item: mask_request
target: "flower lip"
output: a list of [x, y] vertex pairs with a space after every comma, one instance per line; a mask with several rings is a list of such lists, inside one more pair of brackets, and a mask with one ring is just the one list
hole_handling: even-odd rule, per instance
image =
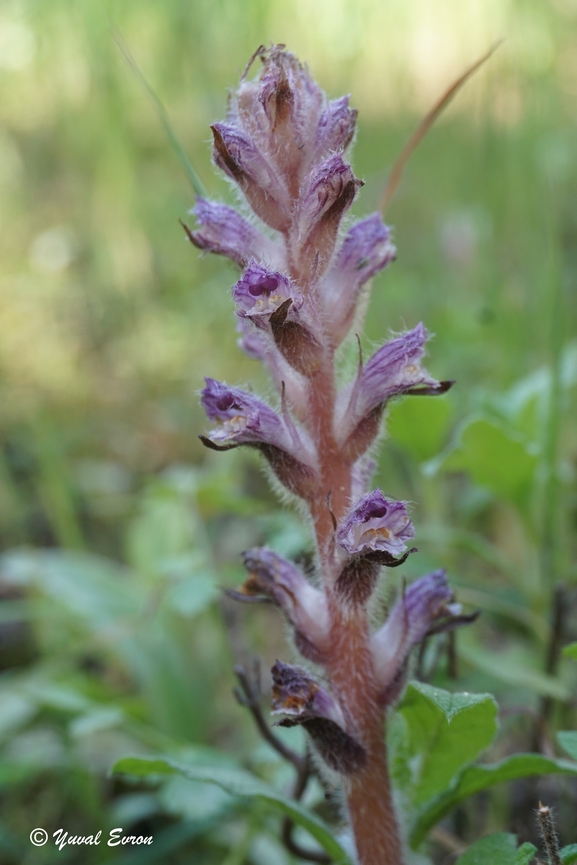
[[209, 418], [219, 425], [210, 433], [209, 438], [213, 443], [233, 443], [238, 444], [264, 442], [282, 447], [290, 444], [281, 420], [274, 411], [251, 394], [206, 377], [206, 386], [202, 392], [202, 404]]
[[243, 317], [269, 317], [284, 303], [288, 300], [292, 301], [292, 306], [297, 310], [302, 304], [303, 298], [293, 287], [289, 279], [281, 273], [268, 270], [255, 262], [251, 261], [240, 280], [233, 286], [232, 291], [233, 297], [238, 307], [239, 314]]
[[377, 489], [363, 496], [349, 514], [338, 531], [337, 538], [340, 545], [352, 555], [365, 555], [375, 552], [385, 552], [395, 556], [403, 553], [406, 549], [406, 542], [414, 537], [414, 528], [405, 503], [386, 498], [381, 490]]
[[201, 394], [201, 402], [209, 419], [216, 422], [215, 427], [201, 440], [205, 446], [218, 450], [227, 449], [244, 444], [258, 447], [269, 461], [279, 480], [293, 492], [296, 483], [313, 482], [316, 453], [314, 446], [305, 430], [296, 427], [284, 414], [282, 418], [268, 405], [252, 394], [207, 377], [206, 385]]

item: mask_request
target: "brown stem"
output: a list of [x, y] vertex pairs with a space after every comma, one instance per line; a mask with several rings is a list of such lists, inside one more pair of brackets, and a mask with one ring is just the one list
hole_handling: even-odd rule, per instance
[[385, 741], [385, 711], [378, 705], [378, 692], [370, 647], [370, 625], [367, 612], [362, 606], [345, 608], [333, 589], [338, 570], [333, 560], [332, 545], [335, 519], [340, 521], [350, 505], [351, 467], [339, 453], [333, 428], [335, 386], [332, 359], [315, 374], [311, 384], [309, 427], [316, 441], [321, 481], [318, 495], [311, 506], [324, 585], [329, 607], [331, 652], [326, 665], [328, 675], [348, 717], [350, 731], [366, 750], [367, 758], [363, 768], [346, 777], [345, 786], [349, 813], [360, 865], [403, 865], [402, 846], [392, 798]]

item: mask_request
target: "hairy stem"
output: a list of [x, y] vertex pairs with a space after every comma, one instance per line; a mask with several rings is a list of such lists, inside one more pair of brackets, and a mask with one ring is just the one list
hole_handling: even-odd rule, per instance
[[312, 383], [310, 409], [311, 425], [320, 458], [321, 489], [312, 509], [322, 574], [329, 605], [331, 653], [326, 667], [332, 684], [349, 714], [349, 722], [356, 738], [366, 748], [367, 758], [365, 766], [346, 778], [345, 785], [349, 813], [360, 865], [403, 865], [402, 846], [392, 798], [386, 751], [384, 710], [378, 705], [378, 696], [370, 647], [370, 626], [367, 611], [363, 606], [347, 607], [334, 590], [335, 570], [332, 554], [333, 519], [341, 520], [350, 504], [351, 469], [339, 454], [333, 429], [335, 389], [332, 359], [331, 364], [319, 371]]

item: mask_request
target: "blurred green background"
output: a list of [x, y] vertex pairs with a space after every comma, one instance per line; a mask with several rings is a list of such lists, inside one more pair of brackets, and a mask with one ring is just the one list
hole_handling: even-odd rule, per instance
[[[559, 645], [577, 638], [575, 554], [577, 425], [575, 418], [577, 230], [577, 0], [243, 0], [129, 0], [107, 4], [93, 0], [2, 0], [0, 7], [0, 518], [0, 744], [0, 858], [6, 863], [162, 862], [234, 865], [295, 862], [277, 843], [278, 826], [257, 810], [248, 813], [219, 791], [180, 780], [156, 787], [132, 787], [106, 775], [114, 759], [129, 752], [178, 751], [202, 761], [217, 748], [282, 780], [282, 770], [232, 697], [234, 661], [257, 652], [268, 662], [288, 653], [274, 612], [236, 610], [220, 600], [219, 587], [240, 582], [239, 551], [264, 540], [289, 556], [310, 552], [310, 540], [294, 514], [279, 509], [254, 458], [244, 453], [206, 454], [196, 438], [206, 427], [197, 396], [204, 374], [267, 391], [264, 373], [237, 349], [229, 288], [236, 278], [232, 265], [196, 254], [177, 223], [194, 204], [194, 194], [148, 97], [114, 41], [118, 31], [163, 104], [178, 137], [212, 197], [235, 199], [211, 166], [208, 125], [224, 115], [226, 96], [259, 43], [284, 42], [305, 61], [331, 98], [348, 91], [360, 114], [353, 165], [366, 184], [353, 209], [357, 217], [375, 210], [389, 167], [418, 121], [451, 81], [500, 37], [506, 41], [451, 105], [413, 157], [387, 219], [394, 227], [399, 260], [376, 279], [365, 332], [367, 347], [423, 319], [433, 334], [428, 367], [437, 378], [457, 378], [457, 386], [443, 400], [407, 400], [394, 406], [377, 480], [388, 494], [413, 501], [420, 552], [402, 570], [407, 579], [445, 565], [461, 600], [484, 615], [458, 642], [458, 670], [438, 642], [434, 678], [447, 688], [495, 691], [504, 709], [496, 755], [549, 742], [555, 726], [575, 727], [576, 663], [557, 659]], [[468, 843], [488, 831], [510, 829], [532, 839], [535, 789], [505, 789], [457, 813], [447, 828]], [[32, 848], [27, 835], [36, 826], [85, 834], [119, 825], [154, 831], [156, 845], [144, 855], [100, 848]], [[568, 781], [546, 781], [545, 793], [556, 803], [565, 844], [575, 840], [576, 792]], [[564, 614], [559, 642], [550, 638], [555, 595]], [[545, 741], [535, 742], [531, 712], [546, 717]]]

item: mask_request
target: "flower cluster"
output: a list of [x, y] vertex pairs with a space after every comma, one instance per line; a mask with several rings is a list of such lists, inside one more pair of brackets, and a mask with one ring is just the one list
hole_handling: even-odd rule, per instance
[[[409, 653], [435, 623], [452, 618], [451, 593], [443, 572], [430, 573], [402, 591], [385, 624], [371, 636], [367, 608], [383, 566], [394, 567], [406, 560], [415, 531], [406, 505], [370, 488], [371, 450], [380, 432], [385, 408], [391, 399], [404, 395], [441, 395], [453, 382], [437, 382], [422, 365], [428, 334], [422, 323], [384, 343], [366, 362], [361, 359], [354, 379], [338, 389], [334, 355], [359, 318], [368, 282], [396, 258], [390, 230], [377, 212], [344, 228], [342, 224], [362, 184], [344, 155], [355, 134], [356, 113], [346, 96], [329, 102], [304, 66], [282, 46], [257, 51], [230, 100], [226, 121], [213, 124], [213, 160], [244, 196], [246, 217], [231, 207], [200, 199], [193, 212], [199, 224], [187, 234], [196, 247], [228, 257], [243, 270], [232, 289], [241, 349], [266, 365], [279, 395], [276, 407], [245, 391], [207, 378], [201, 401], [213, 426], [202, 439], [206, 445], [220, 450], [245, 445], [259, 449], [281, 484], [307, 504], [316, 533], [318, 578], [315, 586], [294, 565], [268, 549], [252, 549], [244, 556], [249, 579], [235, 596], [242, 599], [266, 598], [282, 609], [292, 629], [296, 647], [307, 660], [324, 667], [328, 682], [324, 688], [305, 669], [277, 662], [273, 670], [273, 709], [289, 724], [303, 724], [327, 765], [346, 775], [361, 773], [372, 758], [361, 699], [346, 692], [365, 677], [368, 699], [383, 711], [398, 697], [404, 681]], [[250, 79], [250, 67], [258, 58], [263, 63], [259, 76]]]

